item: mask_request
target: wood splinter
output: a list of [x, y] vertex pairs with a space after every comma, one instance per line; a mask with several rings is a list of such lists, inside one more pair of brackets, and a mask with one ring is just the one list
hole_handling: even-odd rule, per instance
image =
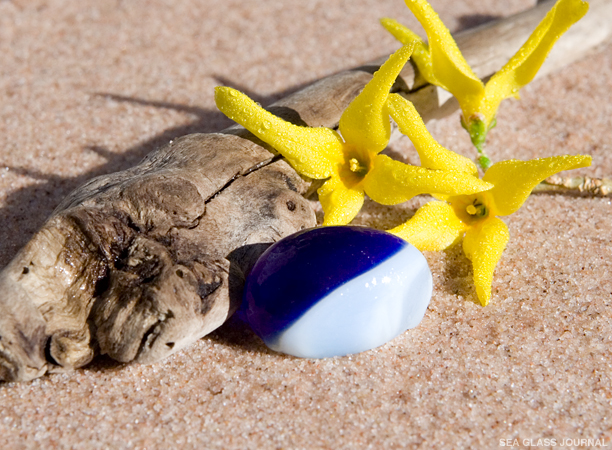
[[[97, 354], [106, 354], [120, 362], [154, 362], [178, 351], [220, 326], [233, 312], [240, 302], [244, 280], [255, 260], [271, 242], [317, 223], [311, 205], [303, 196], [311, 185], [262, 143], [240, 127], [232, 127], [220, 133], [186, 135], [151, 153], [135, 168], [95, 178], [69, 195], [45, 224], [0, 274], [0, 381], [28, 381], [49, 372], [83, 367]], [[343, 72], [320, 81], [280, 101], [268, 108], [275, 114], [302, 125], [336, 127], [342, 112], [370, 79], [377, 62], [368, 66]], [[549, 0], [526, 12], [457, 35], [457, 42], [477, 74], [484, 78], [500, 68], [522, 44], [552, 4]], [[542, 75], [569, 63], [609, 38], [612, 9], [610, 0], [593, 0], [590, 13], [564, 36], [542, 69]], [[396, 90], [411, 100], [426, 121], [448, 115], [457, 108], [455, 100], [441, 101], [440, 89], [420, 83], [411, 65], [407, 65], [396, 84]]]

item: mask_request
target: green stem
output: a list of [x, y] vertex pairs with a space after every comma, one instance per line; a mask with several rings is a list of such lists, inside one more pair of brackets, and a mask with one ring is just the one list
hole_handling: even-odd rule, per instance
[[496, 126], [496, 118], [487, 126], [484, 121], [484, 117], [479, 114], [471, 117], [467, 123], [462, 115], [461, 118], [461, 126], [468, 131], [472, 142], [478, 152], [479, 156], [477, 161], [484, 173], [490, 167], [492, 163], [485, 150], [485, 143], [487, 134], [489, 130]]
[[484, 151], [479, 151], [479, 155], [478, 162], [479, 165], [483, 171], [484, 172], [486, 172], [488, 168], [492, 165], [492, 163], [488, 156], [486, 155]]

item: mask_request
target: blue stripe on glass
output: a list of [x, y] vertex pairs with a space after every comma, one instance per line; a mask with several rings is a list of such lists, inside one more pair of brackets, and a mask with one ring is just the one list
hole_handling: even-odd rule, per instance
[[255, 332], [264, 339], [272, 339], [293, 323], [306, 311], [331, 291], [374, 267], [394, 255], [408, 244], [400, 238], [382, 231], [352, 226], [324, 227], [301, 231], [279, 241], [269, 248], [260, 258], [249, 275], [245, 288], [244, 311], [247, 320]]

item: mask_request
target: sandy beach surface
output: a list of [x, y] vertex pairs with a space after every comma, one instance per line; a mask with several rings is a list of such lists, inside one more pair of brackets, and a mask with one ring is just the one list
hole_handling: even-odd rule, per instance
[[[120, 365], [102, 357], [80, 370], [46, 376], [28, 383], [0, 383], [0, 449], [381, 449], [386, 448], [491, 449], [509, 445], [578, 448], [612, 445], [612, 199], [533, 194], [517, 213], [504, 218], [512, 237], [494, 274], [492, 303], [484, 308], [477, 304], [470, 264], [459, 246], [441, 253], [425, 253], [434, 277], [434, 296], [421, 324], [379, 348], [356, 355], [320, 360], [298, 359], [269, 351], [258, 337], [235, 320], [168, 359], [152, 365]], [[155, 148], [187, 133], [219, 131], [232, 124], [214, 105], [213, 87], [226, 84], [244, 91], [264, 106], [322, 77], [392, 53], [399, 45], [378, 23], [380, 17], [393, 17], [422, 32], [402, 0], [244, 0], [79, 0], [0, 0], [0, 267], [4, 267], [44, 222], [65, 195], [92, 177], [130, 167]], [[522, 89], [521, 99], [504, 101], [498, 113], [498, 125], [490, 134], [488, 146], [492, 160], [536, 158], [564, 154], [592, 154], [593, 167], [573, 171], [577, 175], [612, 176], [612, 46], [608, 46]], [[438, 0], [431, 2], [452, 32], [531, 8], [534, 1]], [[356, 222], [384, 229], [400, 224], [431, 198], [419, 197], [397, 207], [382, 207], [368, 201]], [[457, 114], [427, 125], [440, 144], [469, 157], [475, 156]], [[387, 151], [400, 160], [419, 162], [408, 138], [395, 141]]]

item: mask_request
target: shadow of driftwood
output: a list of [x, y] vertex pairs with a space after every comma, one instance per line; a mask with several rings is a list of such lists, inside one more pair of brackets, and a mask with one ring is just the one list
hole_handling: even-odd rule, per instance
[[[0, 229], [4, 230], [5, 236], [13, 236], [10, 240], [0, 240], [0, 268], [4, 267], [14, 257], [18, 250], [26, 244], [52, 213], [57, 205], [72, 191], [95, 177], [127, 169], [137, 164], [147, 154], [174, 139], [188, 134], [218, 132], [234, 123], [218, 111], [172, 103], [147, 100], [108, 93], [96, 93], [95, 95], [107, 97], [116, 101], [179, 111], [195, 116], [195, 120], [185, 125], [174, 127], [164, 130], [152, 138], [120, 153], [114, 153], [101, 146], [87, 146], [82, 151], [92, 151], [103, 157], [106, 162], [77, 176], [69, 177], [43, 173], [34, 169], [6, 166], [9, 171], [35, 179], [37, 182], [12, 192], [7, 197], [4, 205], [0, 210]], [[227, 85], [242, 91], [261, 104], [267, 105], [304, 87], [296, 86], [269, 96], [262, 96], [250, 91], [243, 86], [222, 77], [215, 77], [219, 84]]]
[[461, 16], [458, 20], [460, 29], [465, 29], [474, 28], [478, 26], [501, 18], [499, 15], [481, 14], [470, 14]]
[[[148, 153], [175, 138], [191, 133], [219, 131], [232, 123], [219, 112], [160, 102], [155, 102], [109, 94], [99, 94], [121, 101], [188, 112], [195, 115], [198, 119], [186, 125], [165, 130], [151, 139], [119, 153], [110, 152], [103, 147], [94, 146], [86, 147], [83, 151], [93, 151], [105, 158], [106, 162], [77, 176], [69, 177], [41, 173], [35, 170], [19, 167], [9, 167], [9, 171], [36, 179], [36, 183], [14, 191], [7, 197], [5, 205], [0, 211], [0, 228], [14, 236], [11, 247], [7, 247], [6, 241], [0, 242], [0, 264], [3, 268], [17, 252], [43, 224], [63, 198], [72, 191], [91, 179], [101, 175], [124, 170], [135, 165]], [[17, 224], [17, 230], [10, 230], [9, 224]]]
[[273, 353], [265, 345], [263, 341], [251, 330], [250, 326], [236, 315], [234, 315], [220, 327], [204, 338], [235, 349], [241, 352]]

